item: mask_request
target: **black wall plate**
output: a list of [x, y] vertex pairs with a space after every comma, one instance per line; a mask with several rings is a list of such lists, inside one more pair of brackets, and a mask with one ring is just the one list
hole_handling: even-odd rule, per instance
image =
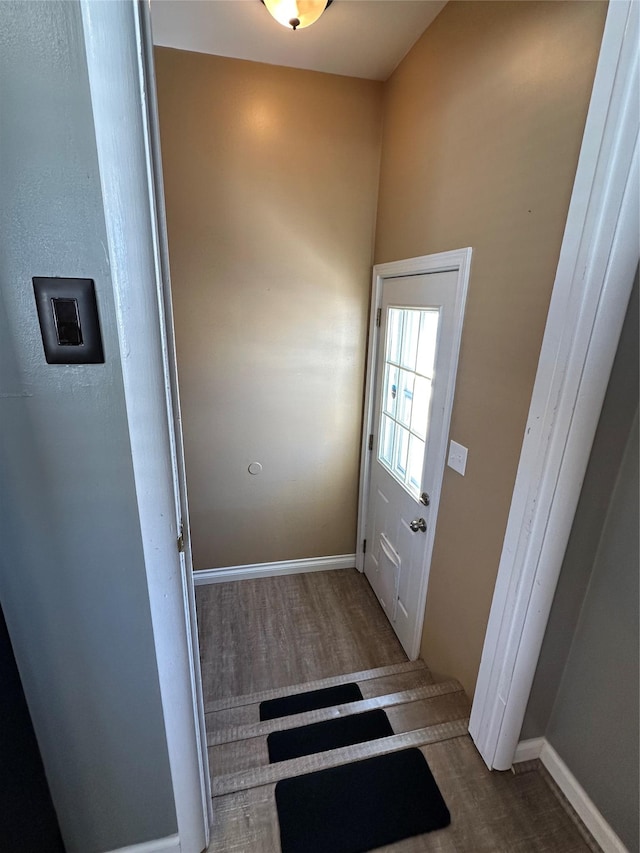
[[87, 364], [104, 363], [104, 358], [95, 293], [94, 281], [90, 279], [34, 277], [32, 280], [46, 360], [50, 364]]

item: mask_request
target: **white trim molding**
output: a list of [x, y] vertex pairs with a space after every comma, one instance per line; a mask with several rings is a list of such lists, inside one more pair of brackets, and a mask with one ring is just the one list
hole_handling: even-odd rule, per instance
[[356, 564], [356, 554], [347, 554], [345, 555], [310, 558], [294, 560], [244, 565], [214, 569], [195, 570], [193, 574], [195, 586], [231, 581], [271, 577], [321, 571], [354, 568]]
[[499, 567], [470, 721], [470, 733], [488, 768], [507, 769], [512, 765], [560, 571], [640, 255], [638, 153], [639, 112], [638, 39], [639, 3], [629, 0], [610, 3], [541, 352]]
[[542, 737], [519, 742], [513, 764], [539, 759], [586, 828], [601, 848], [604, 853], [628, 853], [628, 850], [559, 755], [546, 738]]
[[193, 683], [198, 670], [191, 639], [190, 615], [188, 605], [191, 576], [185, 569], [177, 548], [178, 525], [176, 484], [174, 478], [175, 438], [167, 360], [166, 329], [163, 325], [162, 275], [158, 265], [158, 237], [154, 195], [154, 173], [147, 98], [152, 97], [145, 74], [145, 34], [148, 11], [143, 2], [102, 3], [80, 0], [107, 240], [107, 248], [116, 308], [121, 363], [134, 477], [169, 764], [181, 853], [200, 853], [208, 844], [209, 827], [206, 744], [202, 744], [199, 711], [194, 705]]
[[[207, 738], [200, 661], [195, 592], [192, 573], [192, 554], [178, 378], [173, 317], [168, 240], [164, 194], [159, 118], [156, 94], [153, 43], [149, 2], [138, 2], [142, 84], [142, 92], [147, 108], [148, 149], [152, 215], [152, 222], [155, 226], [154, 243], [158, 284], [160, 292], [159, 305], [163, 342], [165, 370], [167, 385], [167, 407], [172, 428], [170, 433], [178, 530], [182, 532], [182, 549], [180, 555], [180, 566], [185, 595], [184, 606], [186, 620], [190, 630], [187, 637], [191, 662], [191, 681], [194, 717], [199, 736], [200, 771], [202, 805], [209, 827], [213, 822], [213, 807], [207, 746]], [[205, 841], [209, 842], [208, 826]]]
[[545, 740], [543, 737], [539, 737], [522, 741], [518, 743], [512, 764], [517, 764], [539, 759], [540, 758]]
[[448, 384], [444, 404], [443, 423], [437, 455], [438, 465], [434, 474], [434, 488], [430, 490], [430, 522], [425, 541], [424, 561], [417, 604], [418, 616], [410, 646], [407, 652], [411, 660], [418, 658], [423, 628], [430, 565], [435, 536], [439, 503], [448, 445], [451, 415], [472, 257], [471, 247], [376, 265], [373, 272], [364, 404], [364, 412], [361, 445], [361, 457], [357, 533], [356, 567], [360, 572], [364, 572], [364, 555], [363, 544], [367, 537], [366, 525], [371, 472], [371, 454], [369, 450], [369, 436], [375, 432], [375, 377], [379, 343], [377, 315], [382, 303], [384, 280], [398, 277], [455, 271], [456, 276], [453, 338], [454, 342], [448, 367]]
[[174, 835], [164, 838], [119, 848], [108, 853], [180, 853], [181, 849], [178, 835]]

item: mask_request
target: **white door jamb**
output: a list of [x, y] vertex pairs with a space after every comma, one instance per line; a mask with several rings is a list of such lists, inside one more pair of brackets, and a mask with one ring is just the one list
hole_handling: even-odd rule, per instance
[[151, 16], [148, 2], [138, 3], [139, 15], [141, 67], [147, 110], [152, 223], [155, 227], [154, 242], [160, 298], [159, 302], [166, 378], [168, 383], [167, 402], [170, 424], [171, 453], [174, 472], [174, 486], [179, 532], [182, 538], [181, 569], [184, 578], [185, 612], [187, 623], [193, 710], [199, 735], [198, 749], [200, 757], [199, 765], [202, 805], [206, 814], [207, 844], [209, 839], [209, 828], [213, 822], [213, 807], [208, 759], [207, 738], [200, 660], [199, 639], [196, 609], [195, 582], [193, 566], [180, 399], [179, 394], [167, 230], [158, 109], [156, 94]]
[[148, 11], [142, 2], [102, 3], [80, 0], [111, 272], [115, 298], [123, 380], [156, 657], [178, 831], [179, 849], [184, 853], [199, 853], [207, 846], [209, 836], [207, 751], [201, 738], [203, 711], [197, 688], [199, 669], [194, 655], [191, 606], [193, 580], [177, 548], [179, 495], [176, 480], [176, 448], [172, 410], [170, 357], [164, 313], [162, 273], [154, 185], [156, 180], [149, 99], [154, 97], [147, 87]]
[[505, 770], [512, 764], [556, 587], [639, 258], [638, 95], [638, 2], [615, 0], [609, 4], [604, 34], [537, 372], [496, 583], [470, 721], [470, 734], [489, 768]]

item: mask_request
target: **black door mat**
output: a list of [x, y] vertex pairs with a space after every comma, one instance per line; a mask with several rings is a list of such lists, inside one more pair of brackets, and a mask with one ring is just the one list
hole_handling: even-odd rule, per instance
[[320, 722], [282, 731], [272, 732], [267, 739], [270, 764], [308, 755], [393, 735], [394, 732], [384, 711], [380, 709]]
[[413, 748], [280, 781], [276, 784], [275, 793], [280, 829], [282, 853], [362, 853], [418, 835], [449, 826], [450, 814], [424, 757], [419, 749]]
[[288, 696], [261, 702], [259, 708], [260, 720], [264, 721], [350, 702], [362, 700], [363, 696], [356, 682]]

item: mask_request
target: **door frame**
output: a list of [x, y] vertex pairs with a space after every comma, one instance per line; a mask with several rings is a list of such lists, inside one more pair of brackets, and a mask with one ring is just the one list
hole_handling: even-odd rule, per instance
[[80, 2], [107, 238], [107, 252], [115, 300], [125, 400], [157, 666], [178, 834], [143, 843], [139, 849], [199, 853], [208, 846], [212, 809], [185, 484], [179, 404], [178, 399], [162, 183], [149, 10], [144, 0], [115, 3]]
[[512, 766], [555, 592], [640, 255], [638, 138], [639, 126], [639, 10], [637, 1], [615, 0], [609, 4], [602, 43], [524, 437], [471, 714], [470, 734], [489, 769], [507, 770]]
[[[152, 80], [145, 80], [144, 68], [151, 48], [144, 40], [145, 2], [99, 4], [80, 0], [82, 12], [111, 267], [116, 297], [123, 374], [162, 703], [178, 825], [178, 838], [168, 840], [162, 849], [198, 853], [207, 845], [209, 818], [206, 806], [206, 748], [201, 742], [192, 629], [189, 588], [192, 581], [181, 566], [176, 546], [176, 501], [171, 436], [181, 425], [173, 421], [170, 379], [165, 359], [170, 336], [164, 323], [162, 279], [156, 249], [154, 182], [147, 102], [155, 99]], [[633, 135], [633, 108], [637, 108], [637, 62], [630, 61], [638, 31], [627, 25], [635, 4], [630, 0], [616, 0], [610, 4], [556, 283], [549, 318], [532, 405], [532, 417], [553, 415], [554, 390], [566, 375], [574, 381], [587, 365], [601, 377], [586, 398], [586, 408], [599, 410], [620, 331], [608, 320], [621, 318], [624, 293], [617, 292], [614, 273], [620, 271], [628, 254], [625, 242], [637, 213], [625, 194], [633, 168], [637, 179], [637, 151], [629, 158], [629, 141]], [[552, 578], [542, 590], [542, 601], [530, 600], [530, 615], [542, 607], [533, 632], [519, 611], [506, 643], [495, 647], [495, 629], [507, 627], [509, 612], [504, 593], [522, 569], [501, 564], [472, 714], [477, 722], [490, 719], [492, 707], [499, 706], [505, 767], [510, 765], [524, 713], [555, 586]], [[582, 482], [579, 457], [590, 450], [589, 425], [577, 416], [581, 401], [576, 391], [570, 415], [571, 433], [563, 420], [564, 444], [552, 421], [537, 429], [535, 447], [526, 432], [508, 529], [511, 538], [536, 520], [536, 542], [527, 536], [528, 551], [518, 555], [542, 570], [552, 562], [539, 559], [547, 542], [563, 553], [561, 529], [574, 517], [562, 508], [562, 493], [534, 518], [531, 514], [531, 500], [536, 501], [535, 482], [554, 492], [544, 476], [558, 470], [557, 447], [571, 469], [574, 489]], [[606, 266], [606, 241], [599, 238], [605, 230], [616, 268], [600, 272], [602, 304], [592, 330], [607, 342], [601, 363], [594, 353], [570, 353], [554, 360], [552, 349], [565, 351], [571, 339], [567, 292], [582, 288], [595, 267]], [[527, 469], [532, 457], [554, 444], [552, 465]], [[366, 390], [362, 472], [367, 464], [369, 390]], [[517, 669], [512, 665], [503, 671], [506, 650], [518, 649]], [[362, 571], [362, 519], [358, 518], [358, 568]], [[494, 765], [496, 739], [491, 751], [479, 749], [490, 767]], [[374, 342], [377, 300], [373, 299], [370, 340]], [[600, 299], [590, 288], [585, 310]], [[628, 242], [637, 254], [637, 229]], [[598, 247], [592, 251], [588, 240], [598, 234]], [[552, 404], [540, 408], [541, 397]]]
[[371, 475], [372, 453], [369, 449], [370, 438], [375, 432], [374, 418], [375, 414], [376, 370], [381, 330], [378, 319], [382, 301], [383, 288], [386, 280], [413, 275], [446, 272], [456, 272], [455, 296], [454, 343], [449, 368], [443, 426], [437, 453], [438, 460], [434, 487], [430, 493], [430, 523], [425, 536], [424, 559], [422, 568], [418, 601], [418, 618], [410, 647], [409, 659], [415, 660], [419, 654], [424, 621], [428, 582], [448, 441], [470, 271], [472, 248], [466, 248], [376, 265], [373, 271], [364, 406], [361, 453], [357, 531], [356, 567], [360, 572], [364, 572], [364, 542], [367, 538], [366, 522]]

